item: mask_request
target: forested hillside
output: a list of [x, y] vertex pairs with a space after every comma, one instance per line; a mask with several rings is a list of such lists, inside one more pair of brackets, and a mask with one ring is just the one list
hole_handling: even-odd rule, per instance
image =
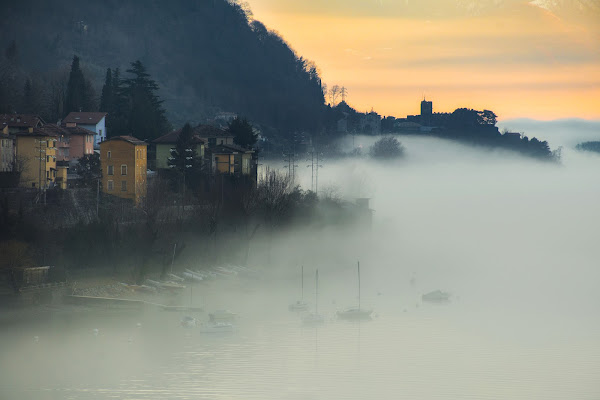
[[2, 5], [3, 21], [0, 28], [2, 86], [0, 90], [0, 112], [22, 112], [22, 98], [27, 79], [31, 79], [29, 91], [39, 94], [43, 114], [50, 119], [63, 116], [47, 104], [60, 95], [68, 78], [69, 68], [74, 55], [80, 56], [82, 69], [96, 91], [97, 106], [107, 68], [126, 70], [132, 61], [140, 60], [160, 87], [159, 93], [171, 124], [178, 126], [186, 121], [199, 122], [221, 111], [234, 112], [247, 117], [256, 123], [286, 135], [294, 131], [315, 129], [322, 125], [325, 107], [320, 79], [315, 65], [296, 54], [280, 36], [252, 18], [250, 11], [243, 5], [227, 0], [21, 0]]

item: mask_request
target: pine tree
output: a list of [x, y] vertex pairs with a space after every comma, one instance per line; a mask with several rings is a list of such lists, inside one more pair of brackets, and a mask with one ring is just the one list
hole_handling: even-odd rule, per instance
[[179, 173], [182, 174], [188, 169], [193, 169], [198, 163], [198, 159], [196, 151], [196, 144], [194, 143], [193, 130], [190, 124], [187, 122], [181, 130], [177, 140], [175, 148], [171, 151], [171, 155], [168, 164]]
[[186, 186], [193, 187], [197, 185], [202, 171], [202, 164], [197, 154], [193, 130], [189, 123], [186, 123], [181, 130], [177, 140], [175, 148], [171, 151], [171, 155], [168, 162], [169, 166], [176, 172], [173, 176], [176, 180], [183, 181]]
[[113, 103], [113, 89], [112, 76], [112, 72], [110, 68], [108, 68], [106, 74], [105, 82], [102, 91], [100, 103], [100, 107], [99, 111], [109, 113], [113, 111], [114, 104]]
[[120, 76], [120, 72], [119, 68], [115, 68], [112, 73], [112, 86], [111, 90], [112, 98], [112, 107], [106, 111], [108, 113], [107, 122], [107, 132], [110, 137], [130, 134], [127, 127], [129, 111], [129, 103], [123, 85], [123, 81]]
[[253, 131], [252, 125], [248, 122], [246, 118], [242, 119], [237, 117], [229, 123], [227, 129], [230, 134], [234, 135], [234, 143], [240, 146], [247, 148], [252, 148], [256, 143], [258, 138], [258, 134]]
[[84, 93], [85, 91], [85, 80], [82, 72], [80, 68], [80, 64], [79, 57], [75, 56], [74, 55], [68, 82], [64, 110], [65, 115], [71, 112], [76, 111], [74, 112], [82, 111]]
[[34, 103], [35, 103], [32, 85], [31, 80], [28, 78], [25, 83], [23, 94], [23, 99], [22, 112], [27, 113], [35, 113], [34, 107]]
[[153, 139], [166, 133], [170, 127], [165, 115], [165, 112], [162, 106], [162, 102], [156, 94], [159, 88], [155, 81], [151, 79], [145, 68], [141, 62], [138, 60], [131, 63], [131, 68], [126, 71], [134, 76], [128, 79], [124, 80], [124, 93], [127, 97], [130, 105], [128, 117], [128, 127], [131, 134], [136, 137], [142, 139]]

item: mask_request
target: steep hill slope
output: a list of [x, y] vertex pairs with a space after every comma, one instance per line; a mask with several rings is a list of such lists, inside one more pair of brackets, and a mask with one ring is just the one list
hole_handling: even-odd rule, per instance
[[69, 65], [74, 54], [78, 54], [85, 69], [93, 80], [99, 94], [106, 68], [120, 67], [123, 72], [133, 60], [140, 59], [161, 87], [160, 93], [169, 118], [176, 127], [185, 121], [197, 122], [219, 111], [232, 111], [248, 117], [255, 122], [287, 132], [316, 128], [320, 125], [324, 106], [320, 79], [315, 66], [295, 54], [279, 36], [251, 18], [242, 5], [226, 0], [106, 0], [22, 0], [3, 5], [3, 22], [0, 26], [0, 43], [5, 49], [12, 40], [16, 41], [20, 66], [27, 74], [44, 73]]

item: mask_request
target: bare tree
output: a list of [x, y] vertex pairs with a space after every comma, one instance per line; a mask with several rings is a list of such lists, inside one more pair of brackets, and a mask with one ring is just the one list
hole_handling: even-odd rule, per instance
[[342, 98], [342, 102], [345, 102], [347, 95], [348, 91], [347, 90], [343, 85], [340, 90], [340, 94]]
[[258, 201], [260, 205], [264, 221], [268, 229], [268, 261], [270, 264], [272, 239], [273, 233], [273, 229], [275, 225], [283, 216], [289, 207], [289, 195], [293, 189], [293, 184], [290, 176], [282, 174], [276, 171], [267, 170], [260, 179], [257, 189]]
[[340, 88], [338, 85], [334, 85], [330, 90], [329, 95], [330, 95], [331, 105], [334, 106], [336, 105], [336, 101], [338, 97], [340, 94]]

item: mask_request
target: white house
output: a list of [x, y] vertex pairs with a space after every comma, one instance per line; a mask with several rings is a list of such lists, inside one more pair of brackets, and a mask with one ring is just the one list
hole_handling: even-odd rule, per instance
[[62, 122], [67, 127], [76, 127], [76, 126], [95, 132], [94, 139], [94, 148], [99, 150], [99, 143], [106, 140], [107, 135], [105, 122], [107, 113], [103, 112], [70, 112]]

